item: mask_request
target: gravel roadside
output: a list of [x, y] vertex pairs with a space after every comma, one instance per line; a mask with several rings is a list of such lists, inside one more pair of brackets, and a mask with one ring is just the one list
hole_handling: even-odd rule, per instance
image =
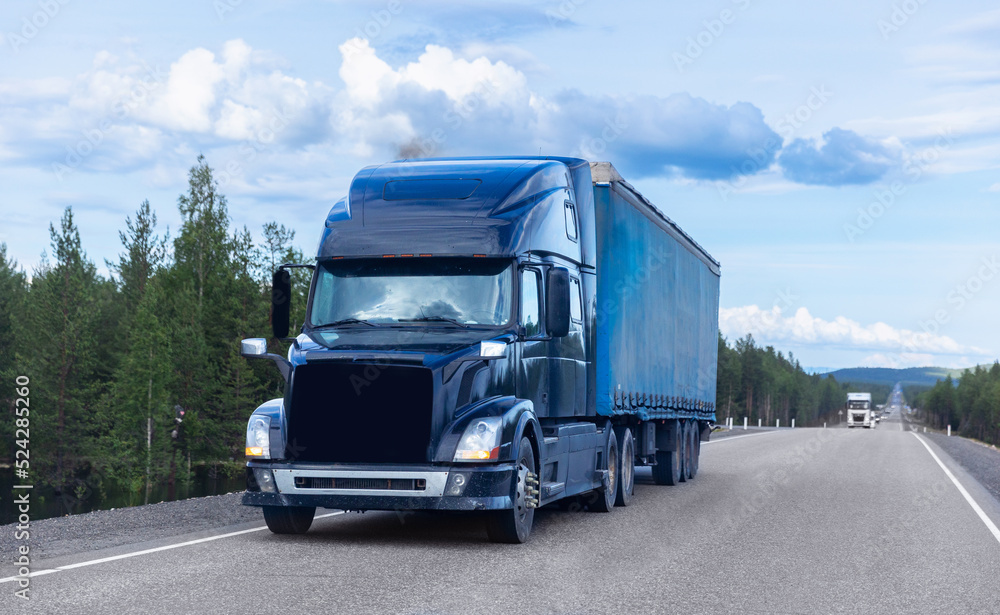
[[[48, 558], [72, 554], [85, 553], [127, 544], [131, 544], [254, 521], [264, 522], [258, 508], [241, 506], [241, 492], [221, 495], [94, 512], [30, 522], [30, 546], [32, 555], [37, 558]], [[13, 562], [16, 557], [16, 549], [25, 542], [15, 540], [16, 523], [0, 527], [0, 561]]]
[[957, 436], [948, 437], [947, 435], [934, 433], [921, 434], [930, 439], [942, 449], [983, 485], [996, 499], [1000, 502], [1000, 450]]

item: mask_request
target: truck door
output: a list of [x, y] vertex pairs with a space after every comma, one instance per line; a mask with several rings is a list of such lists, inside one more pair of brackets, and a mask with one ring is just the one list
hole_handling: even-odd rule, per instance
[[525, 339], [520, 345], [521, 355], [518, 365], [517, 396], [533, 401], [536, 417], [548, 416], [548, 363], [547, 358], [548, 350], [542, 326], [542, 278], [540, 269], [526, 268], [521, 271], [519, 283], [520, 293], [519, 324], [524, 327]]
[[578, 272], [570, 272], [571, 320], [569, 334], [561, 338], [550, 338], [544, 328], [544, 267], [522, 269], [520, 283], [520, 324], [524, 327], [525, 339], [521, 346], [521, 359], [519, 363], [518, 396], [532, 400], [538, 417], [567, 417], [583, 415], [586, 411], [586, 363], [583, 324], [582, 291]]

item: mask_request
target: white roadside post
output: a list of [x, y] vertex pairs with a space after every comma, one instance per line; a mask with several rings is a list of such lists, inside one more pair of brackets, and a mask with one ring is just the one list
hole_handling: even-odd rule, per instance
[[947, 428], [947, 434], [950, 438], [951, 434], [951, 425], [949, 424]]
[[793, 417], [791, 420], [791, 428], [795, 429], [795, 420]]
[[776, 419], [776, 428], [780, 428], [780, 419]]
[[762, 420], [760, 417], [758, 420], [758, 427], [760, 428], [762, 425]]
[[745, 416], [744, 418], [743, 425], [743, 429], [746, 430], [747, 430], [748, 424], [748, 417]]

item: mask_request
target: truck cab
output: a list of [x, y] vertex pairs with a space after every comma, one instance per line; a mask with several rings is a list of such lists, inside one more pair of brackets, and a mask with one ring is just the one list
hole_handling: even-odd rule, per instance
[[873, 428], [875, 423], [872, 414], [872, 399], [870, 393], [848, 393], [848, 398], [846, 403], [847, 421], [848, 428], [858, 427]]

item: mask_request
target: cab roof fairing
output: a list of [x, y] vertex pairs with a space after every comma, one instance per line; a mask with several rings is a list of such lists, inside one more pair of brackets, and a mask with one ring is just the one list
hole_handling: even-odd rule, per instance
[[[577, 243], [566, 237], [564, 202], [569, 199], [577, 200], [579, 207], [593, 207], [588, 162], [579, 159], [523, 158], [462, 158], [395, 162], [363, 168], [352, 181], [349, 196], [338, 201], [329, 212], [317, 254], [319, 260], [335, 257], [379, 257], [390, 254], [472, 255], [512, 257], [535, 251], [557, 253], [579, 262], [585, 227]], [[389, 182], [441, 181], [443, 198], [438, 198], [423, 185], [420, 190], [425, 198], [386, 198]], [[472, 185], [471, 179], [479, 182], [471, 194], [455, 199], [454, 189], [457, 184]], [[586, 205], [575, 196], [574, 183], [580, 186], [584, 169], [586, 173]], [[586, 212], [578, 211], [577, 216], [584, 219]]]

